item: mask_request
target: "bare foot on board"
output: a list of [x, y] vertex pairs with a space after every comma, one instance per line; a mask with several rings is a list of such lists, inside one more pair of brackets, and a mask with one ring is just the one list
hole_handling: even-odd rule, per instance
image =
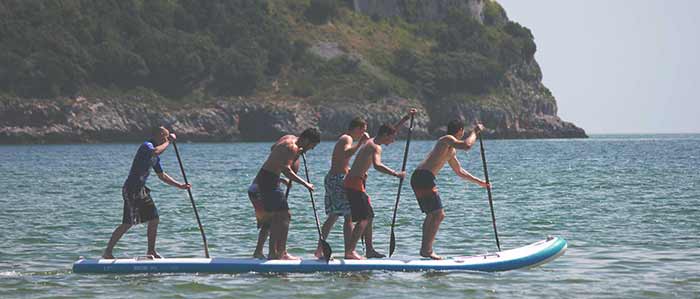
[[356, 251], [352, 251], [351, 253], [346, 253], [345, 255], [345, 259], [354, 260], [364, 260], [365, 258], [359, 255]]
[[383, 258], [387, 256], [376, 251], [372, 250], [367, 252], [366, 255], [367, 258]]
[[420, 256], [425, 257], [431, 258], [431, 259], [436, 260], [440, 260], [444, 259], [442, 257], [438, 255], [433, 252], [427, 253], [422, 253], [421, 251]]
[[282, 254], [279, 259], [282, 260], [300, 260], [301, 258], [291, 255], [285, 252], [285, 253]]

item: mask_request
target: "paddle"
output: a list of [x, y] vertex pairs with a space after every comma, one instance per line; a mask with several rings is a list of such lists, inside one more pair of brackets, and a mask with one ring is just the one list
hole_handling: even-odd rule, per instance
[[[403, 182], [405, 178], [400, 178], [399, 185], [392, 218], [390, 238], [389, 258], [393, 255], [395, 248], [396, 243], [394, 229], [395, 225], [398, 206]], [[405, 171], [406, 167], [407, 159], [411, 138], [414, 120], [414, 116], [415, 115], [411, 114], [409, 129], [409, 131], [406, 143], [403, 160], [401, 171]]]
[[[187, 190], [196, 218], [202, 237], [204, 245], [205, 258], [210, 258], [207, 242], [204, 230], [199, 217], [198, 213], [190, 188], [187, 189]], [[182, 174], [185, 184], [188, 184], [188, 182], [178, 149], [175, 141], [173, 140], [172, 142]]]
[[[491, 189], [490, 185], [487, 188], [489, 202], [491, 213], [494, 232], [497, 245], [499, 251], [501, 251], [500, 244], [497, 231], [495, 215], [493, 205]], [[485, 178], [487, 184], [491, 184], [489, 180], [486, 161], [484, 147], [482, 139], [481, 132], [479, 132], [478, 137], [480, 145], [481, 153]]]
[[[327, 262], [330, 260], [332, 252], [330, 245], [326, 242], [322, 236], [319, 219], [317, 213], [315, 203], [313, 196], [313, 191], [309, 190], [310, 197], [314, 214], [316, 224], [320, 242], [323, 250], [324, 258]], [[310, 184], [309, 174], [305, 157], [304, 153], [301, 154], [303, 160], [306, 178]]]

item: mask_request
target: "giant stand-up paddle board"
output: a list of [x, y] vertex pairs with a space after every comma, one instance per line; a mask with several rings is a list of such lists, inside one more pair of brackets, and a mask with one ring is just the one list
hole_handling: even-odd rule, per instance
[[352, 260], [335, 259], [328, 262], [321, 260], [297, 260], [293, 261], [279, 260], [216, 258], [174, 258], [152, 259], [135, 258], [125, 259], [80, 259], [73, 264], [73, 273], [240, 273], [251, 272], [270, 273], [315, 272], [342, 272], [375, 270], [396, 271], [426, 271], [430, 270], [443, 271], [461, 270], [482, 271], [505, 271], [538, 266], [553, 260], [562, 255], [567, 248], [567, 242], [561, 237], [550, 237], [544, 240], [522, 247], [499, 252], [479, 255], [454, 257], [442, 260], [419, 259], [413, 260], [387, 259]]

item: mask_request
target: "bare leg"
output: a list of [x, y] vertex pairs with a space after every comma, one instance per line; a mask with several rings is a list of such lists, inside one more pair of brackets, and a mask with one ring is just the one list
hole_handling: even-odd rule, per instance
[[346, 259], [364, 259], [364, 257], [360, 256], [355, 250], [357, 243], [362, 235], [363, 235], [366, 227], [367, 227], [369, 220], [365, 219], [358, 222], [353, 229], [349, 245], [346, 249], [345, 256]]
[[386, 256], [376, 251], [373, 246], [373, 241], [372, 237], [373, 231], [373, 217], [370, 217], [366, 228], [364, 234], [365, 243], [366, 247], [366, 257], [369, 258], [382, 258]]
[[[334, 214], [329, 214], [327, 219], [324, 223], [322, 227], [322, 236], [324, 240], [326, 240], [329, 234], [332, 227], [338, 219], [338, 215]], [[318, 258], [324, 257], [323, 256], [323, 248], [322, 248], [320, 240], [319, 240], [316, 251], [314, 255]]]
[[348, 249], [351, 243], [351, 239], [353, 228], [352, 216], [350, 215], [346, 215], [348, 216], [344, 216], [343, 232], [344, 242], [344, 246], [345, 252], [350, 252], [353, 251]]
[[288, 210], [279, 212], [282, 217], [282, 226], [280, 236], [280, 241], [278, 245], [278, 253], [280, 253], [279, 259], [286, 260], [297, 260], [301, 258], [289, 254], [286, 249], [286, 245], [288, 236], [288, 232], [291, 218], [291, 214]]
[[281, 252], [278, 252], [280, 239], [281, 239], [282, 220], [279, 212], [271, 212], [270, 215], [271, 219], [270, 226], [270, 237], [268, 259], [279, 259]]
[[156, 240], [157, 234], [157, 229], [159, 222], [159, 218], [157, 218], [152, 220], [148, 221], [147, 232], [148, 248], [147, 255], [151, 255], [155, 258], [163, 258], [156, 252], [155, 247]]
[[260, 259], [264, 259], [266, 258], [263, 253], [263, 249], [265, 242], [269, 235], [270, 230], [268, 225], [262, 225], [259, 232], [258, 239], [255, 251], [254, 250], [253, 257], [256, 258]]
[[112, 253], [114, 247], [123, 235], [125, 233], [130, 229], [132, 225], [130, 224], [120, 224], [113, 232], [109, 241], [106, 248], [103, 253], [102, 258], [107, 259], [114, 259], [114, 257]]
[[434, 253], [433, 248], [433, 244], [439, 227], [445, 216], [443, 209], [440, 209], [427, 214], [423, 226], [423, 234], [420, 255], [424, 257], [429, 257], [432, 259], [441, 259], [443, 258]]

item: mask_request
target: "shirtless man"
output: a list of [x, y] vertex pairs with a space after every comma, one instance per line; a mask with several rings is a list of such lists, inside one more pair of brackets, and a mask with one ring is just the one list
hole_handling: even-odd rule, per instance
[[288, 254], [286, 250], [286, 244], [291, 216], [285, 193], [280, 187], [280, 177], [282, 173], [291, 180], [302, 185], [313, 192], [314, 186], [300, 177], [293, 171], [292, 166], [299, 155], [312, 149], [320, 142], [320, 132], [314, 128], [308, 128], [300, 136], [286, 135], [280, 138], [273, 146], [270, 154], [257, 175], [254, 181], [258, 186], [258, 191], [262, 200], [263, 208], [269, 218], [269, 230], [270, 234], [269, 251], [268, 259], [281, 259], [286, 260], [299, 258]]
[[[350, 159], [356, 152], [370, 137], [366, 132], [367, 124], [362, 118], [357, 117], [351, 120], [347, 130], [339, 138], [333, 150], [332, 157], [332, 165], [324, 180], [325, 194], [324, 200], [326, 213], [328, 218], [324, 223], [322, 229], [323, 239], [325, 240], [339, 216], [343, 216], [344, 220], [343, 229], [344, 243], [348, 245], [353, 226], [350, 205], [346, 197], [343, 184], [344, 179], [350, 169], [349, 164]], [[314, 255], [319, 258], [323, 257], [323, 249], [320, 242]], [[359, 141], [355, 144], [352, 143], [359, 138]]]
[[344, 186], [347, 198], [350, 204], [352, 221], [357, 223], [353, 229], [349, 241], [345, 245], [345, 259], [365, 259], [354, 250], [361, 236], [365, 235], [365, 240], [367, 248], [366, 258], [380, 258], [386, 256], [375, 251], [372, 244], [372, 222], [374, 217], [374, 213], [370, 202], [370, 198], [366, 192], [365, 185], [368, 170], [372, 166], [380, 172], [399, 178], [405, 177], [406, 172], [397, 172], [386, 166], [381, 161], [382, 145], [387, 145], [393, 143], [397, 134], [397, 130], [411, 115], [416, 113], [416, 109], [411, 109], [408, 114], [403, 118], [394, 126], [383, 124], [380, 128], [376, 137], [369, 139], [365, 144], [360, 147], [359, 152], [350, 169], [344, 181]]
[[[249, 199], [254, 207], [256, 220], [259, 231], [257, 245], [252, 257], [259, 259], [264, 259], [268, 258], [263, 254], [263, 248], [269, 235], [270, 223], [270, 217], [269, 213], [265, 211], [262, 199], [258, 186], [257, 181], [255, 181], [249, 186], [248, 193]], [[286, 186], [287, 190], [285, 193], [285, 199], [291, 187], [291, 180], [284, 178], [280, 178], [281, 182]], [[292, 170], [297, 174], [300, 164], [298, 158], [292, 166]]]
[[445, 216], [441, 200], [435, 182], [436, 176], [447, 162], [456, 174], [463, 179], [471, 181], [485, 188], [489, 186], [486, 182], [475, 177], [462, 168], [456, 157], [456, 149], [469, 150], [475, 142], [477, 133], [483, 129], [483, 125], [479, 124], [474, 128], [466, 139], [462, 140], [464, 133], [464, 123], [460, 120], [453, 120], [447, 124], [447, 135], [440, 137], [433, 149], [428, 155], [417, 167], [411, 177], [411, 185], [421, 210], [426, 216], [423, 225], [422, 243], [420, 251], [421, 256], [438, 260], [443, 258], [433, 252], [433, 244], [440, 224]]

